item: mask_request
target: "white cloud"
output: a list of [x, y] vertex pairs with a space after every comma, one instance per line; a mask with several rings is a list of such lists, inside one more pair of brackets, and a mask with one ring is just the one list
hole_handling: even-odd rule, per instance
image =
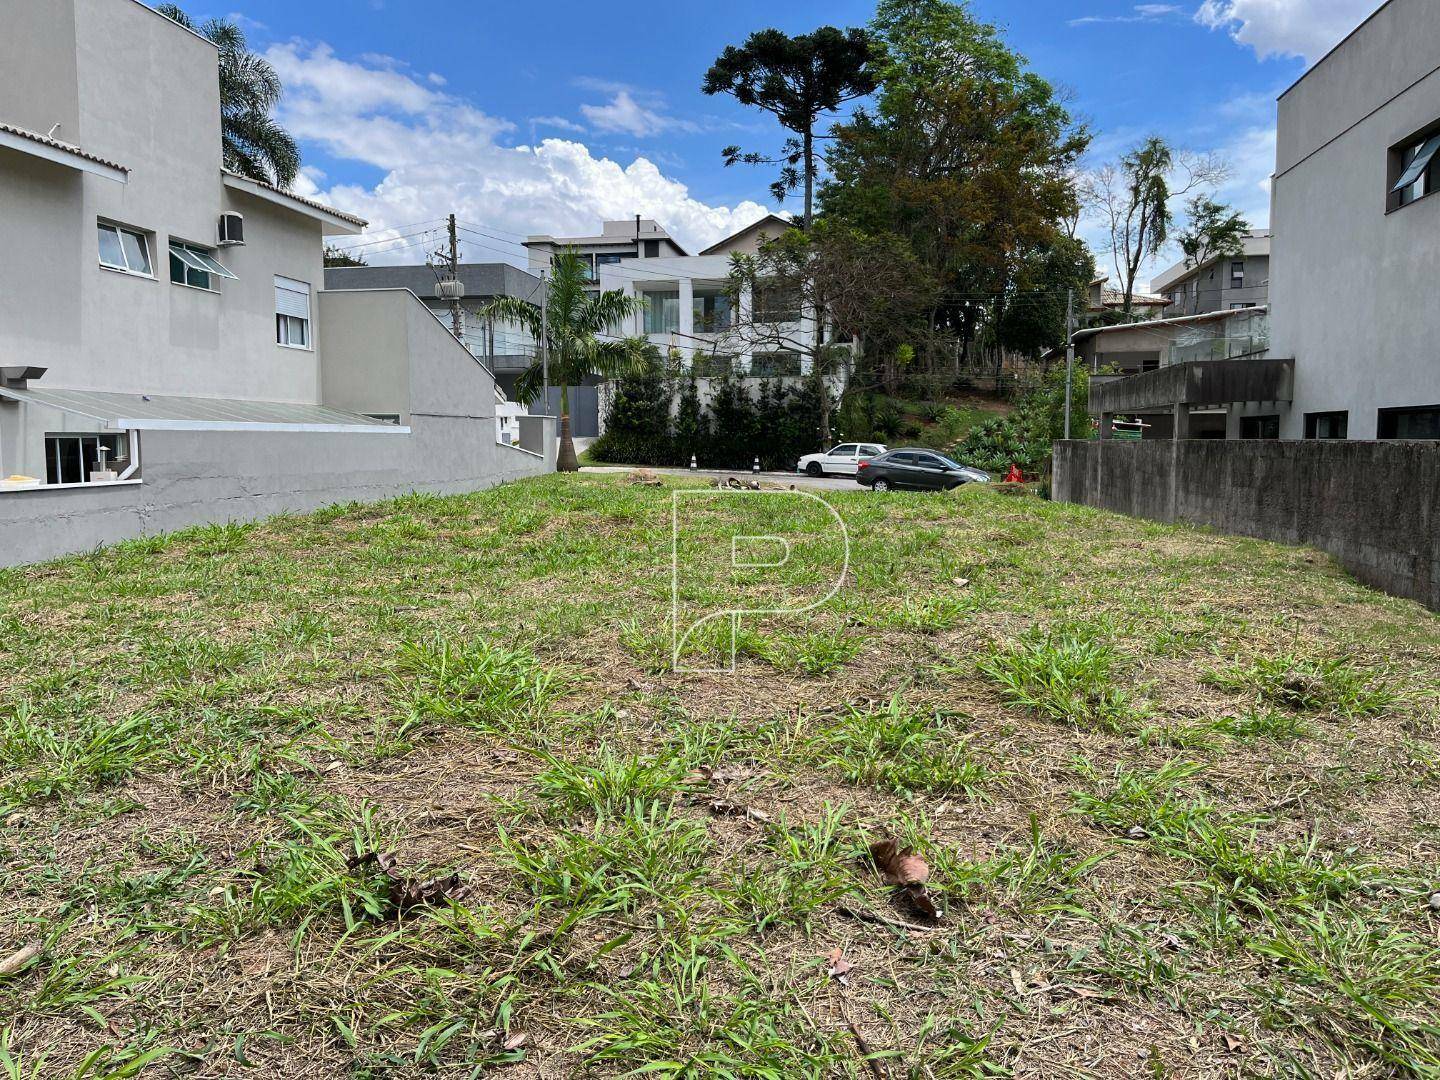
[[[663, 174], [651, 159], [638, 155], [628, 165], [594, 154], [579, 141], [549, 138], [534, 145], [506, 145], [515, 125], [424, 83], [381, 57], [365, 63], [340, 59], [328, 45], [291, 43], [273, 46], [266, 54], [287, 87], [279, 118], [298, 139], [320, 146], [332, 156], [368, 164], [384, 174], [374, 185], [340, 184], [321, 190], [322, 173], [306, 172], [296, 189], [371, 220], [371, 237], [400, 234], [394, 226], [431, 220], [451, 212], [495, 237], [467, 239], [468, 259], [523, 262], [524, 253], [512, 240], [531, 233], [588, 234], [597, 230], [601, 220], [626, 218], [638, 213], [664, 223], [690, 250], [697, 250], [762, 217], [768, 208], [748, 200], [731, 207], [709, 205], [693, 197], [684, 184]], [[424, 248], [396, 242], [366, 249], [373, 261], [409, 261], [422, 257]]]
[[1253, 48], [1261, 60], [1273, 56], [1296, 56], [1313, 63], [1336, 45], [1377, 8], [1377, 0], [1204, 0], [1195, 17], [1197, 22], [1212, 29], [1225, 29], [1239, 43]]
[[658, 98], [642, 104], [631, 89], [622, 87], [616, 90], [607, 104], [581, 104], [580, 111], [597, 131], [629, 134], [638, 138], [657, 135], [669, 130], [695, 131], [698, 127], [692, 122], [665, 114]]
[[577, 133], [584, 133], [587, 129], [582, 125], [561, 116], [537, 116], [529, 118], [532, 124], [551, 127], [561, 130]]
[[1184, 9], [1174, 4], [1145, 3], [1135, 5], [1132, 14], [1109, 16], [1084, 16], [1070, 20], [1068, 24], [1073, 27], [1096, 24], [1157, 22], [1184, 15]]

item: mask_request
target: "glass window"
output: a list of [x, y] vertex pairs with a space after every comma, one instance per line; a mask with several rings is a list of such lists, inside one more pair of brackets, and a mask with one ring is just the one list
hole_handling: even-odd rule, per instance
[[801, 372], [800, 358], [798, 354], [790, 352], [754, 353], [751, 362], [751, 375], [755, 377], [770, 378], [789, 376], [799, 376]]
[[106, 469], [113, 469], [114, 465], [125, 456], [122, 446], [123, 434], [109, 434], [57, 433], [46, 435], [44, 439], [48, 484], [74, 484], [91, 482], [91, 473], [100, 470], [102, 459]]
[[1242, 416], [1240, 426], [1240, 438], [1247, 440], [1279, 440], [1279, 423], [1280, 419], [1278, 415]]
[[309, 348], [311, 343], [310, 326], [310, 299], [308, 283], [276, 275], [274, 279], [277, 338], [277, 344], [299, 348]]
[[149, 254], [148, 240], [143, 233], [103, 223], [98, 223], [99, 260], [101, 265], [113, 269], [139, 275], [151, 276], [153, 272]]
[[799, 289], [794, 287], [770, 286], [757, 289], [754, 296], [754, 319], [759, 322], [782, 323], [799, 321], [801, 301]]
[[873, 457], [882, 453], [881, 447], [874, 444], [865, 444], [860, 447], [860, 457]]
[[698, 332], [715, 332], [727, 329], [732, 325], [730, 296], [724, 294], [694, 295], [693, 300], [693, 315], [694, 329]]
[[1392, 189], [1392, 196], [1398, 198], [1398, 205], [1404, 206], [1430, 193], [1434, 188], [1434, 170], [1437, 154], [1440, 150], [1440, 134], [1436, 134], [1400, 149], [1399, 154], [1400, 158], [1401, 174]]
[[657, 240], [646, 240], [644, 243], [644, 256], [647, 258], [654, 258], [659, 257], [660, 251], [660, 242]]
[[1305, 435], [1306, 439], [1329, 440], [1343, 440], [1348, 438], [1348, 412], [1344, 411], [1311, 413], [1305, 415]]
[[1383, 409], [1378, 412], [1378, 435], [1379, 439], [1418, 440], [1440, 440], [1440, 404], [1417, 408]]
[[666, 291], [645, 293], [647, 305], [645, 311], [645, 334], [660, 334], [679, 331], [679, 291]]
[[828, 456], [837, 457], [854, 457], [857, 453], [857, 444], [844, 444], [835, 447], [831, 450]]
[[207, 252], [194, 246], [172, 241], [169, 246], [170, 262], [170, 279], [174, 283], [207, 290], [213, 289], [213, 278], [218, 277], [237, 281], [236, 276]]

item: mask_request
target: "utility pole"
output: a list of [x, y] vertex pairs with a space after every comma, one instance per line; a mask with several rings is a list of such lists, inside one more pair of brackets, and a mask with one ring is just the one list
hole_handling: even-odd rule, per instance
[[1074, 292], [1073, 287], [1067, 290], [1066, 341], [1066, 377], [1065, 396], [1064, 437], [1067, 441], [1071, 439], [1071, 425], [1073, 386], [1073, 376], [1075, 356], [1074, 341]]
[[[448, 216], [449, 258], [451, 277], [458, 281], [458, 246], [456, 217], [453, 213]], [[461, 299], [457, 294], [452, 300], [451, 306], [452, 324], [452, 330], [455, 337], [463, 342], [463, 325]]]

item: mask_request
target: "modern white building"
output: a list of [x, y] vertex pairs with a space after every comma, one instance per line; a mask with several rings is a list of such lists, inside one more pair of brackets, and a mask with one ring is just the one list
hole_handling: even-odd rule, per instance
[[816, 332], [814, 317], [803, 309], [798, 293], [780, 288], [768, 290], [744, 288], [736, 295], [730, 286], [732, 256], [754, 254], [762, 238], [778, 236], [793, 223], [771, 214], [695, 256], [664, 257], [632, 262], [628, 260], [606, 265], [599, 271], [599, 287], [640, 297], [645, 305], [625, 326], [614, 328], [617, 334], [644, 336], [663, 351], [677, 353], [700, 376], [710, 376], [725, 367], [745, 377], [766, 378], [798, 377], [809, 374]]
[[6, 242], [0, 254], [0, 478], [0, 563], [24, 562], [194, 522], [243, 518], [413, 490], [465, 490], [547, 468], [546, 441], [532, 430], [535, 453], [497, 445], [495, 382], [410, 291], [322, 292], [324, 236], [358, 233], [363, 220], [222, 169], [217, 49], [136, 0], [0, 0], [0, 217]]
[[1279, 417], [1283, 438], [1440, 439], [1440, 309], [1431, 290], [1440, 264], [1440, 5], [1433, 0], [1390, 0], [1279, 98], [1277, 158], [1272, 200], [1274, 251], [1271, 273], [1272, 356], [1294, 357], [1294, 399]]

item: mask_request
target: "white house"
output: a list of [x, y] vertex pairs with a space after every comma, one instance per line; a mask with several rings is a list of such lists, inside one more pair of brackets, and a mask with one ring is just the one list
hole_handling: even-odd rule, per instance
[[546, 441], [532, 429], [533, 453], [495, 443], [495, 382], [415, 296], [406, 290], [322, 292], [324, 236], [360, 232], [363, 220], [222, 169], [217, 50], [211, 43], [134, 0], [0, 0], [0, 216], [7, 244], [0, 253], [0, 477], [12, 478], [0, 485], [0, 563], [28, 562], [150, 531], [416, 490], [463, 490], [546, 469]]

